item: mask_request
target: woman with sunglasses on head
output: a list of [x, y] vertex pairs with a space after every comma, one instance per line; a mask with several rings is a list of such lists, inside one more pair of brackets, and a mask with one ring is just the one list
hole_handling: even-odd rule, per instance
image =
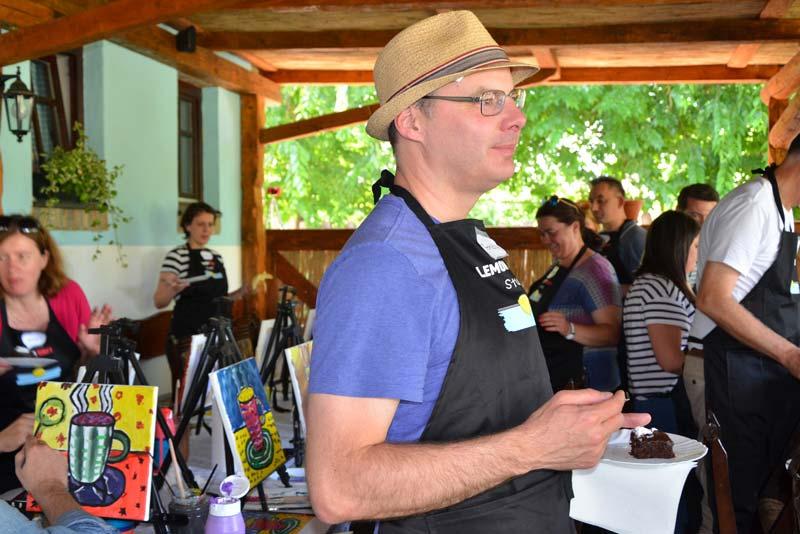
[[[81, 360], [94, 356], [99, 352], [99, 336], [90, 334], [88, 330], [109, 322], [112, 310], [107, 306], [92, 311], [80, 286], [64, 274], [60, 252], [49, 233], [35, 218], [21, 215], [0, 216], [0, 355], [13, 365], [15, 358], [43, 358], [51, 362], [48, 367], [50, 379], [65, 381], [74, 380], [77, 367]], [[17, 385], [21, 376], [17, 373], [9, 372], [0, 377], [0, 452], [13, 451], [23, 444], [23, 437], [33, 429], [26, 427], [35, 403], [35, 385]], [[17, 486], [12, 454], [0, 454], [0, 492]]]
[[612, 266], [606, 259], [594, 250], [602, 244], [602, 239], [594, 232], [586, 228], [583, 211], [571, 200], [552, 196], [544, 202], [536, 214], [542, 242], [548, 247], [555, 261], [542, 277], [533, 283], [528, 293], [554, 390], [587, 387], [611, 392], [619, 386], [620, 380], [616, 354], [616, 345], [620, 337], [621, 311], [621, 296], [620, 287]]

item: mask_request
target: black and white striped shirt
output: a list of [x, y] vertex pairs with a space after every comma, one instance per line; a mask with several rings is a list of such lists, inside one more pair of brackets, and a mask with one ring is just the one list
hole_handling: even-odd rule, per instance
[[[160, 272], [167, 272], [176, 274], [181, 279], [189, 278], [190, 256], [188, 245], [184, 244], [170, 250], [166, 255], [161, 265]], [[204, 248], [199, 251], [201, 256], [201, 260], [205, 268], [209, 271], [218, 272], [224, 264], [221, 255], [217, 252], [208, 248]], [[176, 295], [176, 300], [181, 296]]]
[[645, 396], [649, 394], [669, 393], [677, 383], [678, 375], [664, 371], [657, 362], [646, 326], [656, 324], [676, 326], [681, 329], [681, 348], [685, 350], [688, 339], [688, 335], [695, 313], [694, 306], [674, 283], [663, 276], [651, 274], [638, 276], [630, 288], [624, 303], [623, 316], [623, 327], [627, 348], [630, 393], [635, 396]]

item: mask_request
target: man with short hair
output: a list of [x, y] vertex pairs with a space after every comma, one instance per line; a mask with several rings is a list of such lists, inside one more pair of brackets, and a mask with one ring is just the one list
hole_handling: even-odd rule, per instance
[[526, 119], [521, 110], [525, 93], [515, 87], [537, 70], [528, 65], [511, 62], [473, 13], [455, 10], [423, 20], [397, 34], [378, 56], [373, 75], [381, 105], [368, 121], [367, 132], [378, 140], [391, 140], [397, 164], [396, 176], [385, 170], [373, 189], [377, 201], [382, 186], [389, 188], [325, 274], [319, 290], [307, 414], [307, 473], [314, 512], [327, 523], [359, 519], [380, 519], [380, 533], [414, 532], [465, 533], [538, 531], [558, 534], [575, 532], [568, 515], [571, 492], [569, 469], [596, 465], [611, 433], [621, 427], [646, 423], [649, 415], [621, 413], [625, 397], [591, 390], [561, 392], [553, 396], [526, 292], [504, 260], [508, 254], [490, 238], [481, 222], [466, 218], [479, 197], [514, 174], [514, 152]]
[[756, 517], [759, 492], [771, 471], [785, 463], [785, 448], [800, 418], [800, 287], [798, 283], [796, 261], [798, 240], [795, 232], [792, 208], [800, 205], [800, 141], [796, 138], [791, 144], [785, 160], [762, 171], [763, 176], [739, 186], [723, 198], [702, 226], [698, 259], [698, 280], [697, 311], [690, 335], [703, 340], [706, 405], [719, 419], [722, 442], [728, 454], [731, 488], [738, 532], [750, 532]]
[[624, 294], [635, 278], [635, 274], [641, 263], [646, 239], [646, 231], [631, 220], [627, 219], [624, 208], [625, 198], [625, 191], [620, 181], [614, 178], [606, 176], [601, 176], [591, 181], [589, 201], [594, 217], [604, 226], [601, 235], [607, 238], [606, 246], [601, 250], [602, 254], [607, 257], [614, 267]]
[[694, 219], [702, 226], [705, 220], [719, 201], [719, 194], [712, 186], [702, 183], [696, 183], [683, 187], [678, 195], [677, 210], [682, 211]]

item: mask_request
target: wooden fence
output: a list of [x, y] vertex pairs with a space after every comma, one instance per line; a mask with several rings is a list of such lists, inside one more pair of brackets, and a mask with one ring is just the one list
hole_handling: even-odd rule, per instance
[[[296, 287], [299, 303], [297, 307], [298, 321], [303, 325], [307, 309], [315, 306], [318, 287], [323, 274], [352, 234], [352, 229], [336, 230], [267, 230], [267, 271], [275, 277], [269, 285], [267, 297], [267, 317], [274, 317], [279, 296], [278, 290], [281, 285], [286, 284]], [[490, 236], [510, 254], [506, 261], [526, 289], [551, 264], [551, 255], [541, 242], [538, 229], [534, 227], [499, 227], [487, 229]]]

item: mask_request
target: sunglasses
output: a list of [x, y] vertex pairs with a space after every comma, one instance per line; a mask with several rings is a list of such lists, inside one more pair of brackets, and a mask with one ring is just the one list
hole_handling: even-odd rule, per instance
[[561, 203], [573, 209], [580, 214], [581, 210], [580, 207], [572, 201], [566, 198], [560, 198], [555, 195], [553, 195], [548, 198], [544, 200], [541, 206], [544, 207], [554, 208], [560, 203]]
[[38, 221], [34, 217], [15, 215], [9, 216], [0, 216], [0, 232], [19, 232], [25, 234], [31, 234], [39, 232], [41, 228]]

